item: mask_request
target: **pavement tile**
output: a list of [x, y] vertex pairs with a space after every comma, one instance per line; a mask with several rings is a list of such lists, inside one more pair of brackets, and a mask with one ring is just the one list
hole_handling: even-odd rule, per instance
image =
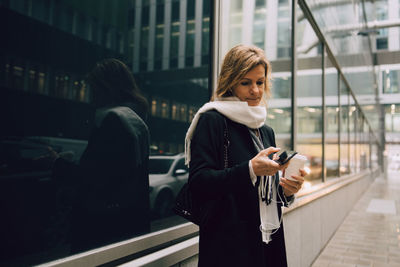
[[[327, 266], [355, 266], [360, 267], [364, 266], [375, 267], [400, 267], [400, 177], [397, 175], [389, 175], [387, 180], [380, 178], [375, 179], [350, 212], [324, 249], [316, 259], [312, 267]], [[389, 214], [371, 213], [366, 211], [372, 199], [395, 200], [396, 209], [396, 214]]]
[[329, 267], [356, 267], [356, 266], [355, 264], [341, 263], [331, 263], [330, 262]]
[[344, 264], [345, 263], [354, 264], [357, 266], [363, 265], [364, 266], [370, 266], [372, 265], [372, 261], [368, 260], [354, 259], [343, 259]]
[[399, 265], [394, 263], [385, 263], [373, 262], [373, 267], [399, 267]]
[[372, 260], [378, 262], [386, 263], [387, 261], [387, 257], [378, 256], [372, 255], [361, 255], [360, 258], [363, 259], [367, 259]]
[[318, 259], [312, 264], [312, 267], [323, 267], [330, 266], [328, 265], [332, 262], [328, 260]]

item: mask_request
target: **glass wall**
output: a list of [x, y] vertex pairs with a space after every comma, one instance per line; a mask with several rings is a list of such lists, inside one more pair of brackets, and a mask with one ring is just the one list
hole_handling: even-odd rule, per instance
[[[326, 125], [325, 144], [325, 156], [326, 178], [333, 178], [339, 176], [339, 124], [340, 116], [339, 99], [338, 92], [339, 88], [338, 83], [339, 79], [337, 70], [334, 68], [327, 68], [325, 72], [325, 79], [326, 101], [326, 114], [325, 121]], [[330, 65], [330, 61], [328, 57], [326, 57], [327, 65]]]
[[[0, 60], [0, 120], [2, 127], [0, 138], [0, 161], [1, 199], [3, 210], [1, 223], [2, 249], [0, 265], [11, 266], [19, 265], [26, 266], [34, 265], [176, 225], [185, 222], [182, 218], [173, 215], [171, 208], [176, 194], [188, 177], [187, 168], [183, 163], [184, 139], [189, 124], [198, 108], [210, 98], [209, 79], [210, 1], [121, 0], [115, 1], [14, 0], [0, 2], [0, 23], [4, 40]], [[90, 149], [98, 149], [98, 156], [122, 163], [121, 153], [107, 153], [105, 147], [94, 145], [98, 137], [96, 115], [101, 111], [94, 106], [92, 88], [87, 84], [87, 74], [98, 62], [106, 58], [115, 58], [124, 62], [133, 73], [137, 84], [148, 103], [148, 112], [135, 110], [148, 127], [150, 136], [149, 180], [141, 182], [146, 186], [140, 188], [140, 194], [131, 186], [121, 187], [118, 181], [118, 170], [107, 170], [106, 164], [97, 166], [83, 177], [81, 156], [89, 154]], [[98, 243], [78, 248], [74, 237], [83, 226], [98, 231]], [[128, 189], [135, 209], [120, 211], [122, 203], [101, 205], [108, 199], [113, 199], [114, 193], [120, 195]], [[88, 212], [97, 207], [98, 223], [92, 225], [83, 219], [77, 218], [77, 211], [88, 206]], [[94, 169], [102, 169], [110, 171], [104, 181], [96, 178]], [[90, 203], [80, 197], [84, 191], [92, 197]], [[62, 159], [66, 166], [54, 162], [51, 155]], [[80, 239], [95, 240], [82, 231]], [[124, 137], [109, 135], [110, 140], [117, 140]], [[128, 226], [123, 225], [131, 219], [136, 222]], [[107, 229], [100, 228], [104, 221], [108, 223]], [[121, 234], [117, 229], [130, 229]]]
[[[309, 5], [317, 24], [311, 23], [297, 6], [297, 23], [292, 27], [292, 1], [288, 0], [122, 0], [118, 1], [94, 0], [0, 0], [0, 24], [3, 34], [2, 51], [0, 55], [0, 160], [1, 200], [4, 205], [0, 233], [4, 247], [0, 261], [0, 265], [34, 265], [74, 254], [90, 248], [75, 249], [70, 235], [84, 224], [77, 223], [76, 208], [86, 203], [76, 196], [84, 191], [96, 193], [96, 187], [89, 183], [83, 189], [76, 180], [86, 178], [79, 171], [82, 156], [86, 153], [94, 137], [99, 110], [95, 108], [93, 90], [87, 80], [87, 74], [101, 59], [116, 58], [124, 62], [133, 73], [137, 84], [148, 103], [147, 115], [141, 115], [149, 130], [149, 178], [143, 189], [138, 212], [127, 212], [138, 222], [127, 235], [113, 234], [100, 241], [95, 248], [177, 225], [186, 221], [172, 214], [171, 208], [177, 193], [188, 177], [187, 169], [183, 162], [184, 140], [187, 129], [197, 110], [209, 99], [213, 88], [209, 88], [211, 54], [219, 55], [215, 69], [219, 68], [222, 58], [229, 49], [238, 43], [253, 44], [263, 49], [272, 65], [272, 85], [271, 96], [268, 100], [266, 123], [274, 129], [278, 148], [295, 149], [308, 157], [305, 188], [320, 185], [325, 181], [379, 166], [379, 156], [382, 148], [379, 143], [379, 107], [376, 103], [375, 77], [368, 42], [368, 34], [357, 30], [347, 31], [341, 26], [361, 24], [364, 20], [360, 2], [304, 1]], [[384, 96], [397, 96], [398, 91], [398, 67], [379, 69], [378, 85]], [[389, 133], [400, 133], [400, 106], [384, 98], [385, 126]], [[400, 50], [400, 41], [392, 39], [394, 27], [372, 38], [376, 41], [376, 50]], [[367, 3], [371, 16], [368, 20], [393, 18], [392, 12], [379, 1]], [[214, 25], [218, 35], [215, 51], [210, 51], [212, 16], [213, 5], [218, 7], [219, 25]], [[316, 33], [316, 25], [324, 35], [332, 53], [323, 53], [323, 46]], [[117, 191], [115, 181], [111, 178], [101, 193], [105, 196]], [[61, 169], [49, 159], [54, 154], [67, 164]], [[296, 57], [294, 61], [291, 45], [294, 27], [296, 31]], [[107, 157], [118, 159], [117, 154], [107, 153]], [[94, 185], [101, 184], [90, 174]], [[114, 211], [119, 205], [106, 205]], [[123, 218], [109, 223], [123, 223]]]
[[350, 162], [350, 172], [355, 174], [356, 170], [356, 152], [357, 154], [356, 145], [356, 135], [357, 115], [357, 109], [352, 98], [350, 98], [349, 120], [349, 138], [350, 136], [349, 142], [350, 148], [349, 146], [350, 154], [349, 160]]
[[[298, 71], [298, 77], [297, 90], [298, 94], [297, 99], [297, 106], [296, 110], [297, 114], [297, 139], [296, 150], [301, 154], [307, 156], [307, 166], [311, 172], [304, 178], [312, 184], [322, 182], [322, 139], [323, 127], [322, 90], [322, 69], [314, 69], [309, 71]], [[305, 93], [312, 87], [314, 92], [312, 97], [304, 97]]]
[[[322, 182], [323, 172], [323, 145], [322, 141], [323, 127], [323, 86], [323, 62], [321, 57], [319, 57], [319, 63], [317, 59], [314, 65], [309, 61], [301, 61], [301, 70], [297, 70], [296, 98], [297, 104], [295, 111], [297, 114], [297, 139], [296, 150], [301, 154], [306, 156], [308, 160], [306, 165], [310, 173], [305, 178], [308, 183], [315, 184]], [[318, 54], [318, 46], [320, 44], [312, 28], [307, 20], [303, 19], [298, 25], [297, 51], [299, 52], [299, 57], [310, 57]], [[304, 17], [301, 10], [298, 8], [298, 17]], [[316, 44], [309, 44], [310, 39], [316, 40]], [[315, 53], [309, 52], [315, 48]], [[299, 69], [300, 67], [300, 59], [299, 61]]]
[[[291, 74], [288, 70], [284, 72], [274, 72], [274, 66], [272, 66], [272, 85], [271, 98], [268, 100], [267, 119], [266, 123], [275, 130], [277, 147], [280, 147], [281, 149], [290, 150], [291, 146], [291, 116], [292, 112], [291, 105], [289, 100], [291, 95], [290, 82], [291, 84]], [[288, 64], [283, 67], [291, 67]]]
[[[274, 129], [278, 146], [285, 149], [295, 147], [298, 152], [307, 156], [308, 160], [305, 168], [310, 172], [306, 177], [308, 187], [317, 184], [325, 180], [360, 171], [364, 163], [359, 162], [367, 151], [363, 145], [364, 137], [362, 133], [367, 124], [361, 107], [356, 104], [353, 95], [373, 95], [374, 91], [372, 85], [374, 81], [369, 67], [361, 66], [357, 67], [351, 66], [341, 70], [343, 76], [339, 77], [339, 72], [326, 54], [325, 57], [325, 77], [323, 77], [322, 45], [309, 21], [305, 17], [300, 8], [297, 9], [296, 40], [297, 67], [296, 74], [296, 107], [292, 107], [291, 62], [287, 58], [291, 56], [290, 43], [291, 34], [286, 33], [290, 32], [291, 14], [291, 1], [236, 1], [223, 1], [220, 5], [221, 14], [220, 35], [220, 62], [228, 49], [239, 43], [252, 44], [265, 49], [266, 53], [272, 64], [273, 74], [271, 97], [268, 102], [268, 117], [266, 123]], [[325, 18], [330, 4], [317, 4], [310, 0], [311, 11], [315, 11], [320, 28], [326, 29], [328, 20], [341, 24], [353, 22], [351, 5], [335, 5], [331, 7], [335, 10], [342, 6], [346, 7], [347, 13], [341, 17], [335, 17]], [[350, 37], [339, 36], [335, 38], [334, 53], [338, 55], [356, 53], [355, 46], [349, 43]], [[297, 136], [293, 139], [293, 131], [291, 123], [292, 109], [296, 113], [295, 132]], [[357, 40], [356, 46], [365, 47], [364, 38], [352, 38]], [[368, 56], [360, 55], [354, 55], [362, 62], [369, 61]], [[322, 98], [323, 87], [325, 87], [325, 99]], [[339, 58], [343, 62], [348, 63], [347, 58]], [[296, 140], [296, 144], [291, 144], [292, 139]], [[340, 44], [340, 39], [348, 45]], [[369, 107], [362, 107], [367, 111]], [[321, 143], [325, 139], [325, 146]], [[325, 165], [326, 171], [321, 168]], [[354, 89], [347, 86], [353, 85]]]
[[385, 124], [386, 132], [393, 133], [400, 133], [400, 105], [398, 104], [392, 104], [388, 105], [385, 105]]
[[350, 111], [350, 107], [349, 103], [350, 99], [350, 94], [349, 90], [346, 86], [342, 80], [340, 80], [340, 175], [350, 174], [350, 133], [349, 129], [350, 125], [349, 117]]

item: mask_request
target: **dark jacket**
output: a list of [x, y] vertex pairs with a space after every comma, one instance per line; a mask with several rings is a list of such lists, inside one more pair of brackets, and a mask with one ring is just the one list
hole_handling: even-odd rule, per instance
[[[259, 228], [260, 224], [258, 191], [251, 181], [249, 171], [249, 160], [258, 154], [247, 127], [227, 119], [228, 137], [230, 144], [228, 150], [228, 156], [229, 168], [224, 169], [224, 149], [223, 145], [224, 139], [224, 116], [213, 110], [202, 113], [192, 139], [189, 184], [195, 198], [202, 206], [207, 208], [207, 215], [206, 224], [200, 226], [199, 266], [250, 266], [254, 267], [261, 266], [286, 266], [286, 256], [282, 223], [278, 232], [272, 236], [272, 241], [267, 245], [263, 243]], [[260, 130], [265, 149], [276, 145], [273, 130], [267, 126], [262, 126]], [[283, 196], [282, 188], [278, 186], [279, 194]], [[280, 205], [278, 209], [279, 216], [281, 216]]]
[[[123, 240], [149, 231], [150, 222], [149, 215], [149, 180], [148, 175], [149, 135], [148, 128], [141, 118], [128, 106], [117, 106], [101, 109], [96, 112], [95, 126], [89, 139], [88, 144], [74, 172], [74, 180], [73, 187], [76, 193], [72, 208], [71, 247], [73, 253], [105, 245], [114, 242]], [[58, 161], [58, 165], [63, 163]]]

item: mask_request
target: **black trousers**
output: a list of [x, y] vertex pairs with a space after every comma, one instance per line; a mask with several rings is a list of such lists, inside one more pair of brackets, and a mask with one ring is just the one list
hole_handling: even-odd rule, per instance
[[263, 258], [265, 261], [263, 265], [263, 266], [268, 267], [287, 267], [287, 263], [286, 252], [284, 237], [283, 233], [283, 229], [281, 226], [278, 231], [270, 237], [273, 239], [267, 244], [263, 243]]

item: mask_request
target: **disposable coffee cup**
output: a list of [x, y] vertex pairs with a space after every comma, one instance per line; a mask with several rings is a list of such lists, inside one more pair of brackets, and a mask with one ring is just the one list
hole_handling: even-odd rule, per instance
[[308, 159], [304, 156], [299, 154], [296, 154], [289, 162], [289, 164], [285, 171], [284, 179], [285, 178], [289, 180], [296, 181], [295, 179], [290, 176], [294, 175], [300, 175], [300, 169], [304, 168], [304, 165], [307, 160]]

